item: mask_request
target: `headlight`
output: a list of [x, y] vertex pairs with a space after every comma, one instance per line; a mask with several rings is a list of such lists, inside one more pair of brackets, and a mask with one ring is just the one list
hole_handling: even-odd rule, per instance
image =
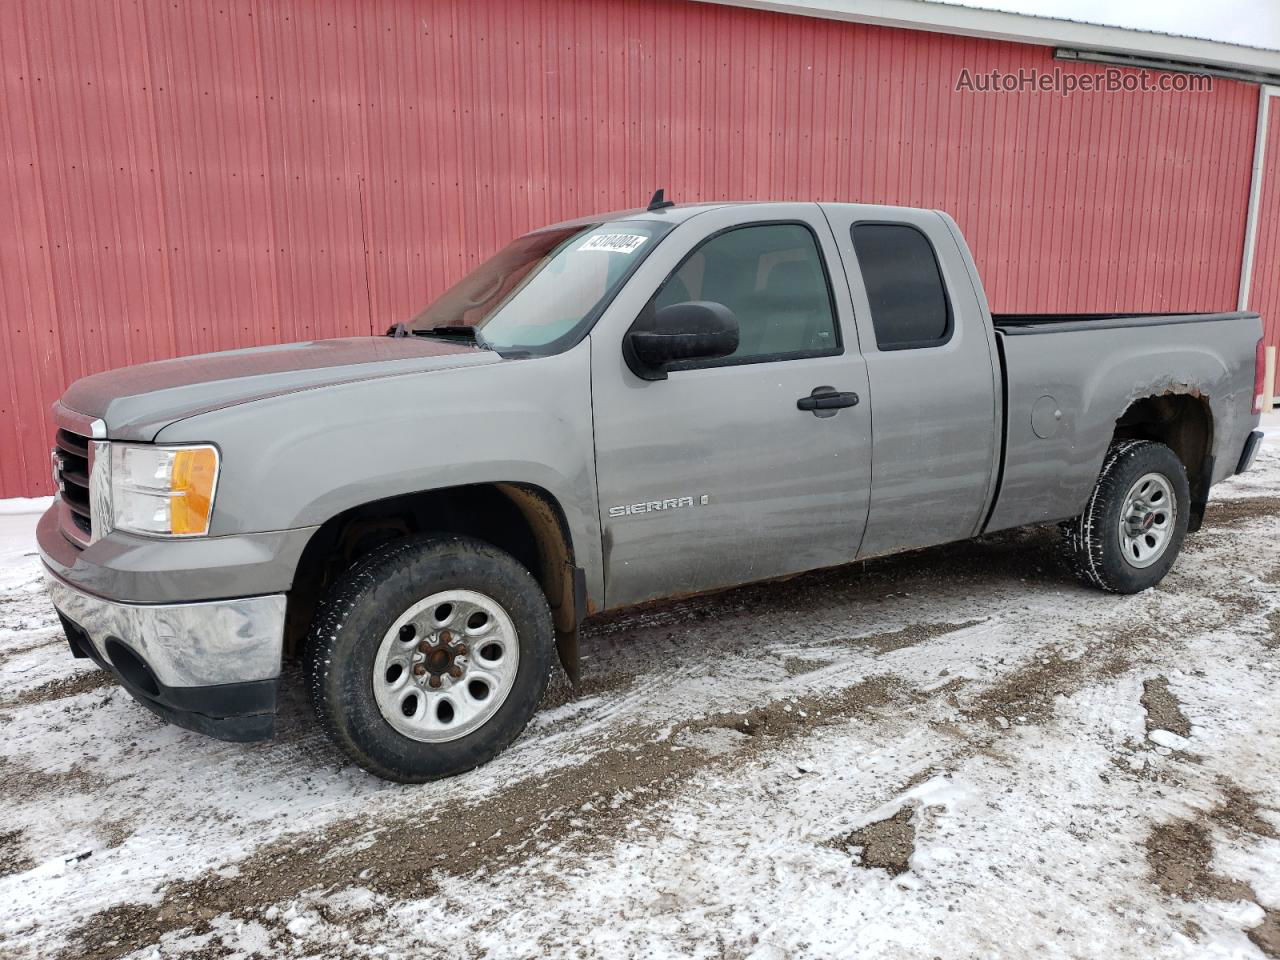
[[147, 535], [174, 536], [196, 536], [208, 533], [219, 467], [218, 449], [210, 445], [169, 447], [111, 442], [110, 451], [111, 528]]

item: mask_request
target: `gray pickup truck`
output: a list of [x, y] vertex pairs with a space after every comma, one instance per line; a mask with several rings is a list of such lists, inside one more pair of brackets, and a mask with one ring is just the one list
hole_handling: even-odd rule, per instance
[[56, 406], [55, 501], [37, 530], [52, 597], [73, 652], [113, 672], [129, 693], [164, 719], [227, 740], [270, 737], [283, 659], [300, 655], [320, 723], [350, 758], [382, 778], [416, 782], [461, 772], [491, 759], [522, 731], [543, 695], [555, 653], [576, 678], [578, 629], [592, 613], [973, 537], [1019, 525], [1059, 521], [1078, 576], [1103, 590], [1134, 593], [1160, 581], [1202, 516], [1212, 484], [1249, 467], [1258, 444], [1261, 321], [1255, 313], [1077, 316], [991, 315], [972, 257], [953, 219], [938, 211], [848, 204], [774, 203], [673, 206], [657, 197], [648, 208], [567, 222], [521, 236], [389, 335], [270, 346], [145, 364], [76, 381]]

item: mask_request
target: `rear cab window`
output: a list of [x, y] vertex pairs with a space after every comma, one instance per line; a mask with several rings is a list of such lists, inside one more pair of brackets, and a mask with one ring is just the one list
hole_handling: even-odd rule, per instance
[[862, 222], [851, 226], [852, 241], [870, 306], [872, 323], [878, 348], [883, 351], [939, 346], [949, 341], [953, 330], [953, 314], [933, 245], [920, 229], [904, 223]]

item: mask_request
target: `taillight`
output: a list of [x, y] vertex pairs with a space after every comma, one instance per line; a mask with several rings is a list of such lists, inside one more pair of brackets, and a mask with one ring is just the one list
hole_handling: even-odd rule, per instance
[[1256, 344], [1255, 359], [1254, 399], [1252, 410], [1253, 415], [1262, 413], [1265, 373], [1265, 359], [1266, 351], [1264, 339], [1260, 338]]

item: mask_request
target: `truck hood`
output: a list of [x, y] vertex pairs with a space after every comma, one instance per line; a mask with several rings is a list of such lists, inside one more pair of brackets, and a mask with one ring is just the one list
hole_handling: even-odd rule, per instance
[[206, 354], [142, 364], [88, 376], [73, 383], [61, 400], [62, 405], [87, 417], [103, 419], [111, 439], [150, 441], [167, 425], [187, 417], [264, 398], [341, 383], [458, 367], [503, 362], [498, 354], [469, 344], [422, 337], [359, 337], [295, 343]]

